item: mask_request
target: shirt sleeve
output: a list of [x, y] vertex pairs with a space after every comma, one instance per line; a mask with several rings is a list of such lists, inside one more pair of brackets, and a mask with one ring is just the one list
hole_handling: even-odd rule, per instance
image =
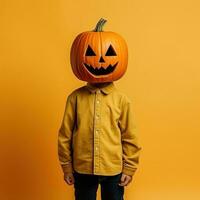
[[58, 155], [60, 163], [61, 166], [64, 173], [71, 173], [73, 172], [72, 161], [72, 151], [71, 147], [72, 135], [74, 126], [75, 118], [75, 100], [72, 95], [69, 95], [66, 102], [64, 114], [60, 129], [59, 128], [58, 139]]
[[133, 114], [132, 105], [128, 97], [125, 97], [125, 99], [122, 103], [122, 112], [119, 121], [119, 126], [121, 130], [121, 136], [123, 153], [122, 158], [123, 156], [123, 169], [122, 171], [123, 173], [131, 176], [134, 175], [134, 174], [138, 167], [139, 161], [139, 157], [141, 149], [142, 149], [140, 145], [139, 146], [138, 138], [136, 134], [136, 129], [135, 118]]

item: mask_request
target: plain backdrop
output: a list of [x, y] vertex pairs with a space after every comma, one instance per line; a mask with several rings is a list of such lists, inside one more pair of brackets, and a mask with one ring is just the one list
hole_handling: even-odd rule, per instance
[[[170, 0], [166, 1], [154, 0], [103, 0], [99, 1], [91, 0], [78, 0], [74, 1], [64, 0], [0, 0], [0, 200], [73, 200], [73, 186], [68, 186], [64, 181], [57, 154], [57, 136], [63, 115], [67, 95], [73, 90], [85, 84], [75, 77], [71, 69], [69, 57], [70, 48], [74, 39], [80, 32], [92, 30], [101, 17], [107, 19], [104, 30], [116, 32], [123, 36], [128, 45], [129, 53], [129, 61], [127, 71], [121, 79], [115, 82], [116, 86], [129, 96], [134, 105], [139, 141], [143, 148], [141, 155], [139, 168], [130, 185], [125, 188], [125, 200], [196, 200], [200, 199], [200, 92], [200, 62], [199, 58], [200, 46], [200, 4], [198, 0]], [[101, 194], [98, 190], [98, 200]]]

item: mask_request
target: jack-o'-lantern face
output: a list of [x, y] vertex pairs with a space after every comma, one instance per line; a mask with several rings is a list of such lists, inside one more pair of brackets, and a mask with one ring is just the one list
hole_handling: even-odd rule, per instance
[[[84, 61], [84, 65], [91, 74], [98, 76], [105, 75], [109, 75], [107, 74], [113, 73], [118, 63], [117, 58], [118, 58], [116, 53], [114, 49], [111, 44], [110, 44], [104, 56], [101, 55], [100, 57], [96, 55], [96, 54], [90, 45], [88, 45], [85, 55], [87, 57], [85, 62]], [[95, 58], [99, 64], [100, 67], [97, 66], [93, 66], [92, 64], [88, 64], [93, 61], [93, 58], [89, 58], [95, 56], [98, 58]], [[116, 56], [114, 57], [116, 58], [112, 58], [113, 60], [110, 59], [111, 55], [112, 57]], [[113, 64], [107, 64], [112, 61]], [[88, 60], [88, 63], [86, 63], [87, 62]], [[117, 61], [114, 61], [115, 60]]]
[[90, 31], [84, 32], [78, 35], [74, 41], [72, 45], [71, 52], [70, 56], [72, 69], [75, 75], [81, 80], [89, 82], [109, 82], [120, 79], [126, 70], [127, 66], [128, 57], [128, 53], [127, 46], [123, 38], [117, 34], [113, 32], [103, 32], [102, 29], [103, 23], [105, 23], [105, 20], [101, 19], [98, 23], [96, 27], [95, 31]]

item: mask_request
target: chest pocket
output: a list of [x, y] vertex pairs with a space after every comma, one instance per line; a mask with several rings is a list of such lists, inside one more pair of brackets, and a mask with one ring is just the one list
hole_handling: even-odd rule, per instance
[[113, 125], [118, 123], [120, 117], [121, 111], [119, 106], [113, 103], [105, 103], [105, 106], [103, 110], [105, 110], [105, 120], [110, 120], [110, 121], [112, 124]]

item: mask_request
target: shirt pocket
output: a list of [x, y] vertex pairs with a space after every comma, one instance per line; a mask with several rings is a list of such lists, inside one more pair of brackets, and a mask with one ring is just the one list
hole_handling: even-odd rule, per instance
[[106, 103], [105, 106], [104, 111], [105, 109], [104, 114], [104, 118], [105, 116], [104, 120], [108, 120], [110, 123], [112, 128], [115, 129], [117, 127], [121, 112], [120, 108], [117, 105], [113, 104], [113, 105]]

